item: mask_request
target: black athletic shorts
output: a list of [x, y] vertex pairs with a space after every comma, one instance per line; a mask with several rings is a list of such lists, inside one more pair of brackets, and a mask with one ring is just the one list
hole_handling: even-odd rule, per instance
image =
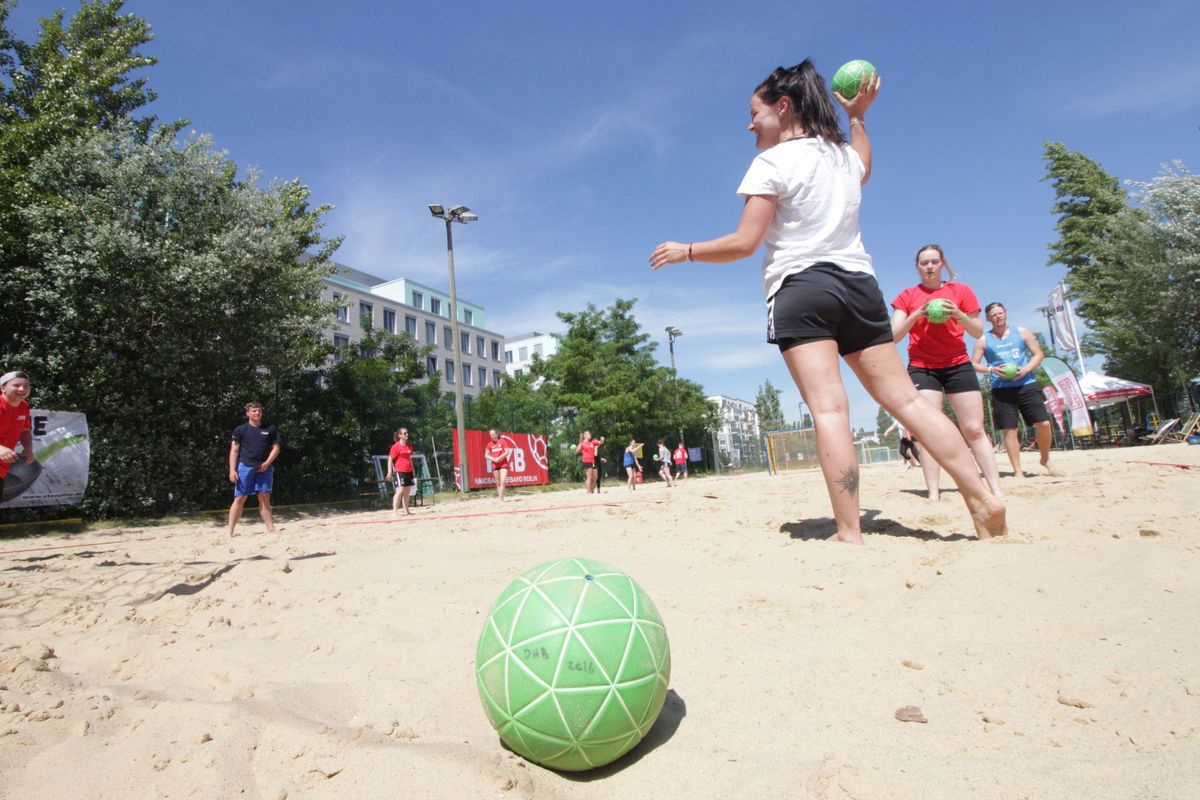
[[820, 262], [799, 272], [787, 276], [779, 289], [768, 302], [768, 343], [777, 344], [781, 352], [804, 343], [823, 340], [836, 340], [839, 354], [845, 356], [875, 345], [894, 342], [887, 307], [874, 276], [867, 273], [847, 271], [830, 262]]
[[926, 368], [909, 365], [907, 370], [917, 390], [933, 390], [951, 394], [981, 391], [976, 373], [972, 364], [968, 361], [960, 365], [941, 368]]
[[410, 487], [415, 485], [415, 477], [413, 472], [394, 472], [394, 479], [396, 487], [406, 486]]
[[1045, 405], [1043, 393], [1039, 390], [1035, 381], [1022, 386], [991, 389], [993, 410], [994, 427], [1001, 430], [1016, 429], [1018, 425], [1018, 412], [1028, 426], [1051, 419]]

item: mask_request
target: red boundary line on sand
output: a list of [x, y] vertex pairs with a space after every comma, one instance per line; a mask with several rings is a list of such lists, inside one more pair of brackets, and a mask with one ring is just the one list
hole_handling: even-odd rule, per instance
[[1135, 463], [1162, 466], [1166, 466], [1184, 469], [1192, 469], [1197, 468], [1198, 465], [1196, 465], [1166, 462], [1148, 461], [1142, 461], [1139, 460], [1127, 462], [1130, 463]]
[[[438, 515], [416, 515], [412, 518], [384, 519], [336, 523], [316, 523], [321, 527], [326, 527], [332, 524], [351, 525], [384, 524], [412, 522], [428, 519], [444, 520], [499, 515], [511, 515], [542, 512], [556, 510], [571, 510], [583, 508], [595, 508], [598, 504], [580, 504], [573, 505], [491, 512], [483, 512], [437, 516]], [[179, 537], [184, 534], [173, 534], [162, 536], [153, 536], [105, 541], [83, 543], [0, 551], [0, 556], [57, 550], [118, 545], [133, 542], [145, 542]], [[601, 507], [619, 507], [619, 503], [600, 503]]]
[[[434, 515], [415, 515], [410, 518], [406, 516], [398, 518], [347, 522], [339, 524], [348, 525], [357, 525], [403, 523], [410, 523], [433, 518], [441, 520], [534, 513], [538, 513], [555, 510], [571, 510], [583, 508], [595, 508], [598, 504], [578, 504], [566, 506], [554, 506], [542, 508], [521, 509], [505, 511], [468, 513], [438, 516]], [[620, 503], [600, 503], [601, 507], [620, 507]], [[320, 523], [321, 526], [327, 526], [335, 523]]]

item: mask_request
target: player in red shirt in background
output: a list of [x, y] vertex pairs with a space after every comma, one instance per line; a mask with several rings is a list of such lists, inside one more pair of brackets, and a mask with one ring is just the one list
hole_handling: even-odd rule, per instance
[[[921, 248], [916, 255], [916, 268], [921, 283], [902, 292], [893, 301], [892, 327], [896, 343], [908, 336], [909, 374], [922, 397], [940, 410], [947, 395], [960, 429], [991, 491], [999, 498], [1002, 494], [992, 441], [985, 429], [982, 395], [974, 368], [962, 338], [964, 331], [978, 339], [985, 333], [978, 300], [969, 286], [955, 281], [955, 275], [939, 245], [931, 244]], [[931, 501], [940, 499], [940, 467], [931, 456], [920, 460]], [[932, 322], [929, 316], [930, 301], [940, 300], [946, 317], [944, 322]], [[949, 272], [950, 280], [943, 281], [942, 268]]]
[[581, 435], [580, 441], [575, 451], [581, 456], [581, 464], [585, 473], [587, 494], [598, 490], [598, 458], [597, 454], [598, 448], [605, 442], [604, 437], [593, 439], [590, 430], [585, 430]]
[[491, 463], [491, 470], [495, 482], [498, 499], [504, 500], [505, 485], [511, 452], [511, 445], [501, 438], [497, 430], [493, 429], [489, 431], [490, 440], [485, 447], [485, 455]]
[[675, 480], [686, 480], [688, 473], [688, 452], [683, 441], [680, 441], [673, 454], [673, 458], [676, 470]]
[[388, 470], [385, 480], [395, 479], [395, 491], [393, 499], [393, 513], [398, 516], [400, 507], [403, 507], [405, 514], [411, 514], [409, 503], [411, 488], [415, 483], [415, 478], [412, 460], [413, 449], [409, 443], [409, 431], [403, 427], [394, 432], [394, 443], [389, 451], [388, 462]]
[[[31, 416], [31, 412], [27, 400], [30, 390], [30, 381], [24, 372], [13, 371], [0, 376], [0, 468], [0, 486], [6, 481], [11, 466], [19, 461], [32, 465], [34, 461]], [[23, 451], [18, 455], [16, 448], [19, 442]], [[19, 489], [12, 489], [13, 494], [19, 493]]]

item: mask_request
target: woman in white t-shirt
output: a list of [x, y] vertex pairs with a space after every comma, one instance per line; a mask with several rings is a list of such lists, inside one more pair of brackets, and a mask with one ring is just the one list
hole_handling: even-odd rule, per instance
[[737, 190], [745, 203], [738, 227], [733, 233], [701, 243], [663, 242], [651, 253], [652, 268], [685, 261], [727, 262], [750, 257], [765, 241], [764, 282], [768, 313], [768, 341], [777, 345], [814, 419], [820, 463], [832, 503], [839, 541], [862, 544], [859, 514], [859, 469], [850, 427], [848, 402], [837, 359], [842, 356], [874, 398], [916, 435], [956, 481], [981, 539], [1006, 533], [1004, 504], [988, 490], [950, 420], [919, 397], [894, 348], [888, 312], [859, 231], [861, 188], [871, 173], [871, 149], [864, 118], [880, 87], [878, 75], [864, 77], [854, 99], [837, 98], [849, 116], [849, 142], [841, 129], [834, 104], [811, 59], [790, 68], [778, 68], [754, 90], [750, 103], [750, 126], [760, 152]]

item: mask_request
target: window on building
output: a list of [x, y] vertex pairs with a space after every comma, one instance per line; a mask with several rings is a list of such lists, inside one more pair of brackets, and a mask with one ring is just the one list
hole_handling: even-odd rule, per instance
[[464, 363], [462, 368], [463, 376], [463, 386], [472, 386], [472, 365], [470, 364]]
[[373, 306], [369, 303], [360, 301], [359, 305], [360, 321], [361, 328], [370, 329], [373, 325]]
[[500, 361], [499, 348], [499, 342], [495, 340], [491, 340], [491, 357], [493, 361]]
[[470, 344], [471, 338], [469, 333], [460, 332], [461, 346], [461, 350], [463, 354], [470, 354]]
[[453, 338], [452, 329], [449, 327], [443, 327], [443, 346], [448, 350], [453, 350]]
[[473, 325], [473, 314], [472, 310], [468, 309], [463, 309], [463, 322], [468, 325]]
[[485, 388], [488, 386], [487, 375], [487, 367], [478, 367], [478, 384], [481, 388]]
[[417, 291], [413, 291], [411, 295], [412, 299], [412, 305], [417, 308], [423, 308], [423, 303], [424, 299], [422, 293]]
[[476, 348], [475, 353], [481, 357], [486, 357], [486, 345], [484, 337], [478, 336], [476, 339]]
[[386, 332], [392, 334], [396, 334], [396, 314], [395, 310], [385, 309], [383, 311], [383, 327]]
[[511, 350], [505, 350], [505, 363], [513, 363], [513, 354]]
[[473, 399], [473, 395], [469, 394], [465, 394], [464, 396], [464, 400], [466, 403], [470, 403]]
[[436, 345], [437, 340], [436, 329], [436, 323], [425, 321], [425, 343], [427, 344]]
[[453, 384], [455, 381], [455, 367], [453, 359], [444, 359], [444, 375], [448, 383]]
[[430, 299], [430, 312], [435, 315], [441, 315], [441, 299], [432, 297]]
[[437, 357], [431, 355], [427, 356], [426, 373], [429, 376], [437, 375], [438, 365]]
[[406, 314], [405, 321], [405, 330], [408, 335], [414, 339], [417, 337], [417, 318]]
[[348, 323], [348, 307], [345, 303], [345, 298], [341, 293], [334, 292], [332, 297], [334, 303], [338, 304], [335, 313], [335, 317], [338, 322]]
[[521, 369], [517, 369], [514, 371], [515, 377], [520, 377], [524, 374], [524, 370]]
[[543, 354], [543, 343], [537, 343], [533, 345], [533, 353], [539, 356]]
[[335, 348], [334, 359], [335, 363], [342, 363], [346, 351], [349, 347], [350, 342], [349, 337], [342, 335], [335, 334], [333, 337], [333, 343]]
[[493, 382], [492, 385], [497, 388], [499, 388], [501, 384], [501, 372], [497, 370], [493, 370], [492, 373]]
[[518, 351], [518, 360], [523, 362], [528, 360], [528, 347], [520, 347]]

